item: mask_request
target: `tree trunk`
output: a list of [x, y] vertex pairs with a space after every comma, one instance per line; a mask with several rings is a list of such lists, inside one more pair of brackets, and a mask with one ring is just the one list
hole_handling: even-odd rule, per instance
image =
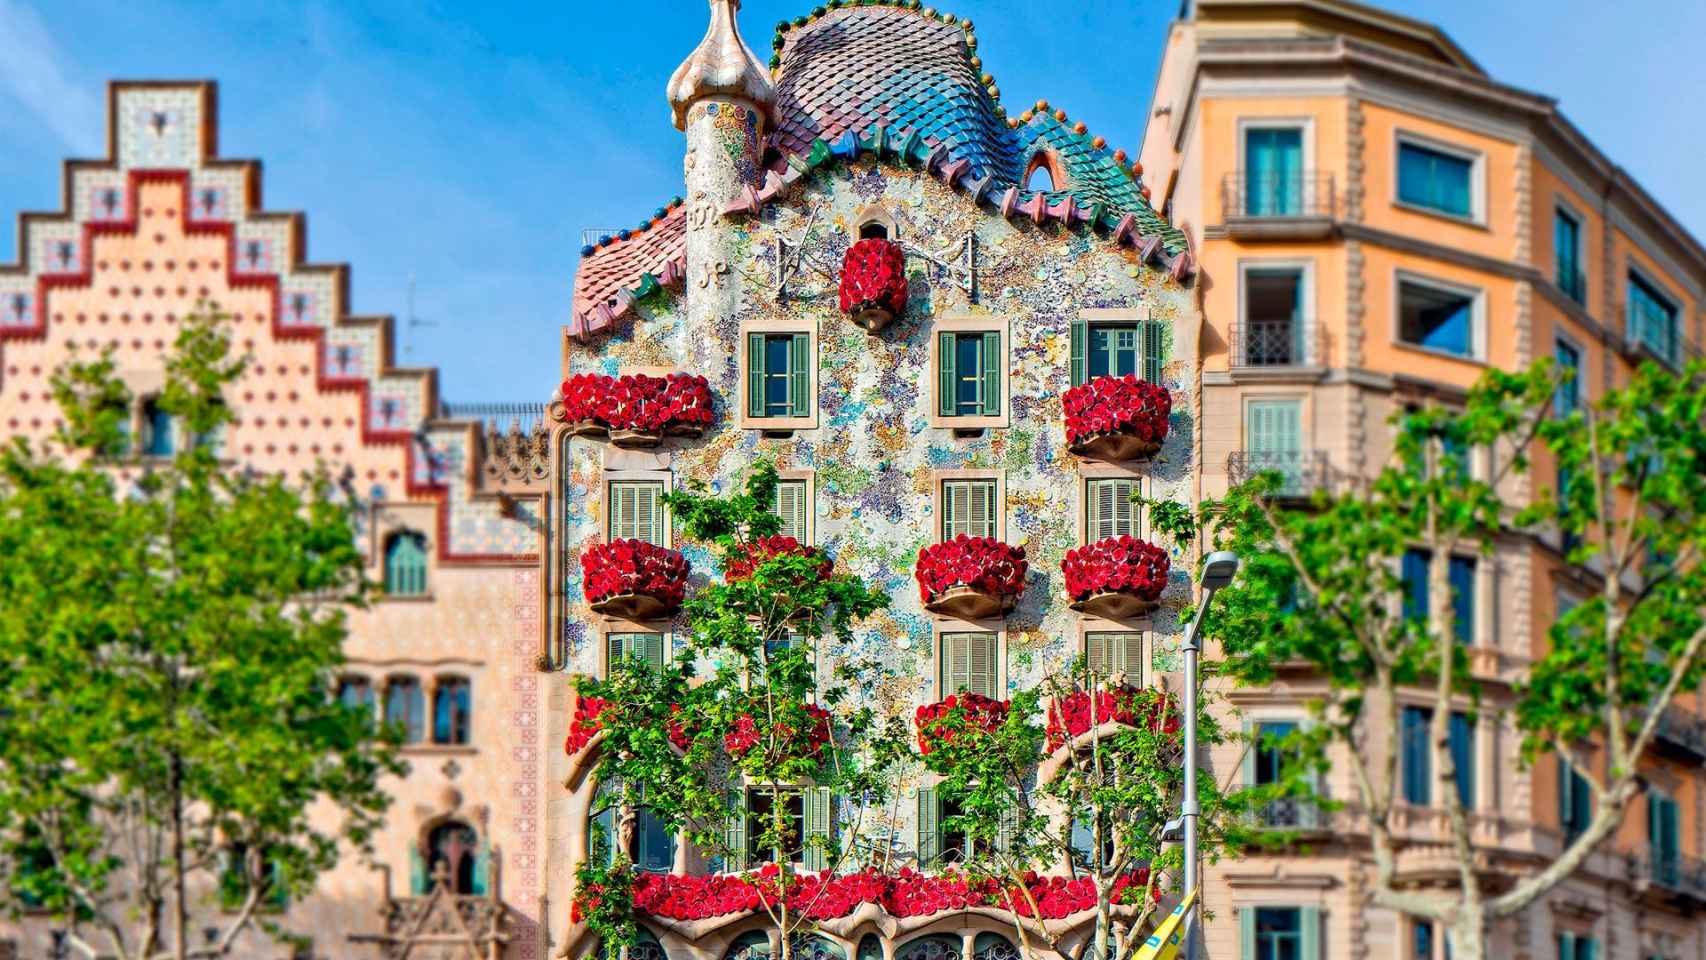
[[1464, 899], [1457, 912], [1455, 921], [1448, 929], [1451, 960], [1485, 960], [1486, 955], [1485, 930], [1485, 916], [1482, 902], [1477, 896]]
[[173, 877], [175, 898], [174, 909], [174, 955], [177, 960], [186, 960], [188, 950], [187, 893], [184, 866], [183, 802], [182, 793], [182, 759], [175, 751], [170, 762]]

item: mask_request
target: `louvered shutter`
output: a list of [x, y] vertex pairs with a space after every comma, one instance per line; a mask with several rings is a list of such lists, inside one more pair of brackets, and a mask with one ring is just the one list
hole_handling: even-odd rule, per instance
[[1070, 353], [1070, 386], [1081, 386], [1087, 379], [1087, 358], [1086, 354], [1087, 324], [1084, 320], [1075, 320], [1070, 323], [1069, 331]]
[[1166, 359], [1163, 326], [1162, 321], [1144, 321], [1141, 323], [1143, 371], [1142, 378], [1152, 383], [1160, 384], [1163, 377], [1163, 371]]
[[727, 790], [726, 799], [725, 844], [727, 851], [725, 859], [724, 870], [730, 872], [745, 870], [747, 849], [746, 826], [747, 815], [744, 791], [737, 788]]
[[664, 635], [660, 633], [643, 633], [636, 636], [638, 649], [634, 651], [652, 670], [661, 670], [665, 662], [664, 647]]
[[627, 539], [633, 537], [634, 497], [634, 488], [628, 484], [611, 484], [609, 489], [610, 493], [609, 514], [609, 540]]
[[1134, 481], [1127, 479], [1099, 479], [1087, 481], [1087, 508], [1086, 541], [1090, 542], [1123, 535], [1137, 536], [1138, 532], [1136, 521], [1137, 510], [1132, 498], [1135, 487]]
[[1306, 906], [1299, 908], [1300, 932], [1300, 960], [1321, 960], [1322, 918], [1319, 907]]
[[1590, 937], [1583, 937], [1578, 939], [1577, 954], [1577, 960], [1598, 960], [1598, 941]]
[[969, 691], [996, 698], [998, 680], [996, 659], [997, 635], [987, 633], [967, 634], [968, 659], [968, 673], [966, 686]]
[[1010, 803], [1002, 812], [998, 822], [995, 840], [995, 846], [998, 851], [1005, 852], [1010, 850], [1019, 828], [1020, 812], [1018, 806]]
[[940, 814], [939, 804], [935, 788], [919, 787], [917, 791], [917, 852], [920, 865], [927, 867], [931, 865], [940, 857], [941, 849]]
[[995, 537], [997, 528], [995, 521], [995, 506], [994, 502], [996, 485], [993, 481], [977, 481], [965, 485], [968, 496], [967, 532], [972, 536]]
[[806, 333], [797, 333], [792, 336], [790, 355], [790, 415], [796, 417], [809, 417], [811, 413], [811, 362], [810, 335]]
[[[1326, 816], [1319, 799], [1323, 797], [1324, 786], [1320, 768], [1312, 763], [1304, 775], [1309, 791], [1308, 799], [1299, 802], [1299, 817], [1298, 826], [1303, 829], [1320, 829], [1326, 827]], [[1315, 722], [1313, 718], [1307, 717], [1301, 721], [1301, 729], [1306, 732], [1313, 729]]]
[[1242, 784], [1246, 787], [1257, 786], [1257, 755], [1261, 748], [1261, 735], [1259, 726], [1249, 719], [1243, 719], [1242, 724], [1242, 731], [1248, 746], [1244, 752], [1241, 767]]
[[957, 415], [956, 394], [957, 379], [956, 360], [956, 334], [945, 332], [938, 335], [938, 356], [939, 386], [938, 409], [939, 415], [946, 417]]
[[968, 509], [966, 485], [956, 482], [945, 482], [942, 487], [942, 503], [943, 511], [941, 540], [951, 540], [958, 534], [966, 531]]
[[1003, 408], [1002, 385], [1002, 371], [1003, 361], [1001, 347], [1001, 335], [998, 331], [984, 332], [981, 352], [982, 376], [982, 416], [1000, 416]]
[[941, 692], [943, 697], [954, 694], [960, 690], [970, 688], [970, 643], [972, 635], [963, 633], [954, 633], [942, 635]]
[[1560, 829], [1568, 835], [1570, 831], [1571, 813], [1570, 780], [1570, 764], [1561, 754], [1554, 758], [1557, 775], [1557, 812]]
[[1577, 960], [1577, 939], [1574, 933], [1565, 932], [1558, 935], [1558, 952], [1559, 960]]
[[664, 541], [663, 533], [661, 495], [661, 486], [656, 483], [634, 484], [635, 494], [634, 498], [635, 508], [634, 519], [635, 537], [657, 546], [662, 546]]
[[1143, 677], [1142, 636], [1140, 632], [1122, 632], [1109, 635], [1108, 645], [1112, 660], [1112, 671], [1126, 674], [1133, 682], [1141, 684]]
[[786, 480], [778, 483], [776, 490], [776, 500], [775, 511], [783, 523], [779, 533], [793, 538], [803, 544], [807, 542], [806, 482], [802, 480]]
[[747, 375], [748, 415], [752, 417], [761, 417], [765, 415], [764, 392], [765, 362], [765, 335], [753, 332], [747, 336]]
[[1239, 909], [1240, 949], [1240, 960], [1256, 960], [1256, 907], [1246, 906]]
[[610, 633], [607, 639], [608, 646], [607, 653], [607, 668], [612, 669], [626, 656], [630, 655], [629, 639], [632, 634]]
[[827, 853], [827, 848], [816, 843], [819, 837], [825, 843], [833, 843], [833, 800], [830, 789], [826, 787], [811, 787], [806, 790], [803, 798], [804, 808], [804, 829], [806, 842], [802, 860], [806, 869], [814, 871], [826, 870], [830, 859]]
[[1085, 633], [1085, 651], [1086, 667], [1091, 674], [1105, 678], [1111, 671], [1112, 655], [1110, 651], [1109, 634], [1101, 632]]

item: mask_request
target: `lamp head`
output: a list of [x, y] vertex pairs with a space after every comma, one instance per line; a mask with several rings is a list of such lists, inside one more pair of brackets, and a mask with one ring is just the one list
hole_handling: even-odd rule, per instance
[[1239, 566], [1239, 557], [1232, 551], [1219, 551], [1210, 555], [1205, 562], [1201, 576], [1201, 583], [1205, 590], [1216, 591], [1229, 585], [1236, 573]]

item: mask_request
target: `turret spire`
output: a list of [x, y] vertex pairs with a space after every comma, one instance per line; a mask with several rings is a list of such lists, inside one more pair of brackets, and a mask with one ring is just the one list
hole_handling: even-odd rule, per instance
[[721, 97], [745, 101], [769, 116], [774, 106], [774, 90], [767, 69], [743, 41], [738, 30], [737, 15], [741, 0], [710, 0], [711, 20], [707, 33], [696, 49], [676, 70], [670, 79], [667, 88], [674, 124], [679, 130], [685, 130], [687, 111], [694, 102], [709, 97]]

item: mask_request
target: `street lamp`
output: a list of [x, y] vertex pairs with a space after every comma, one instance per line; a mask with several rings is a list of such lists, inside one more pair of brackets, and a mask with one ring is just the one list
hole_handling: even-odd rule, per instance
[[[1218, 551], [1206, 559], [1200, 581], [1204, 594], [1184, 640], [1185, 698], [1184, 706], [1185, 738], [1185, 783], [1182, 809], [1184, 852], [1184, 888], [1187, 895], [1198, 887], [1198, 819], [1200, 812], [1197, 787], [1198, 677], [1201, 625], [1215, 593], [1230, 584], [1239, 566], [1239, 557], [1231, 551]], [[1201, 935], [1196, 921], [1200, 917], [1201, 899], [1200, 892], [1187, 921], [1186, 959], [1197, 960]]]

